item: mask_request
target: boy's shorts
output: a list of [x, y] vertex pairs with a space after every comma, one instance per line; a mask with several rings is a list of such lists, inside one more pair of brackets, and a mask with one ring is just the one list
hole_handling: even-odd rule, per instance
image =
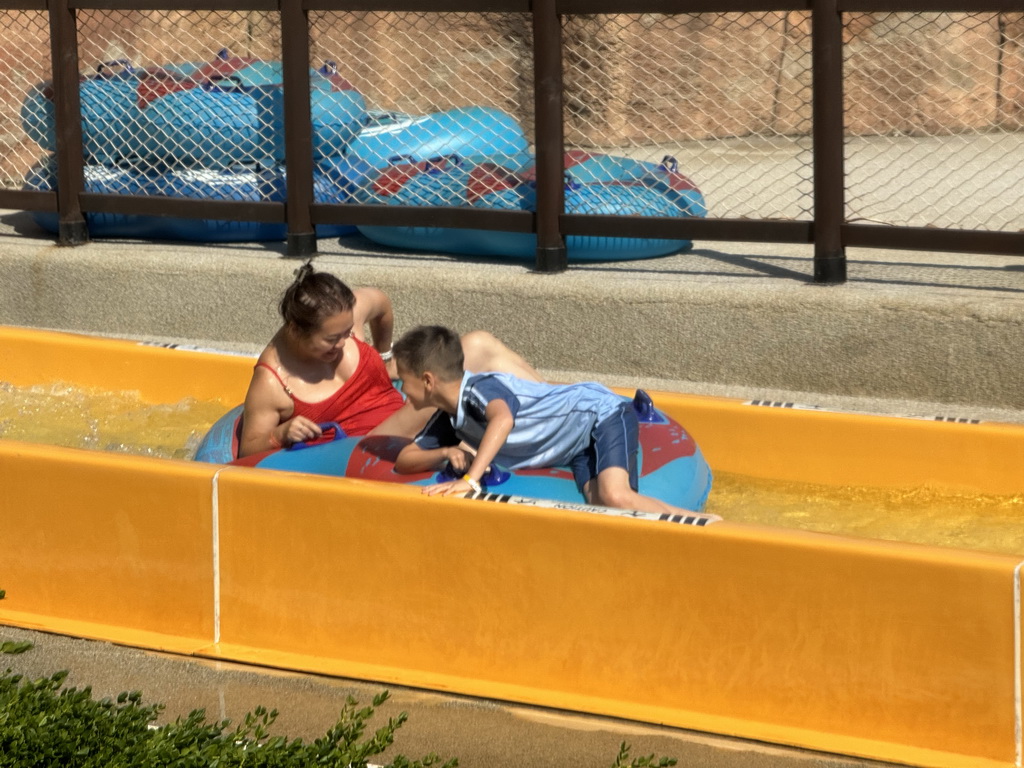
[[612, 467], [620, 467], [628, 471], [630, 486], [634, 491], [638, 490], [637, 452], [639, 447], [638, 434], [638, 420], [631, 403], [624, 401], [615, 413], [596, 424], [591, 434], [591, 442], [588, 449], [575, 456], [571, 462], [571, 466], [578, 488], [582, 493], [584, 485], [605, 469]]

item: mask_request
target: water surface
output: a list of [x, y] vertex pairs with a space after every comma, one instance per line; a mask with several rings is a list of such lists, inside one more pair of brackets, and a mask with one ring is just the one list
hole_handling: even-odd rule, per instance
[[[929, 487], [894, 489], [825, 486], [759, 479], [717, 472], [706, 510], [733, 521], [843, 535], [1003, 553], [1024, 556], [1024, 495], [1002, 496], [956, 493]], [[60, 383], [21, 388], [0, 382], [0, 438], [45, 444], [164, 458], [191, 459], [206, 430], [226, 411], [222, 403], [189, 399], [170, 404], [146, 404], [137, 393], [78, 388]]]

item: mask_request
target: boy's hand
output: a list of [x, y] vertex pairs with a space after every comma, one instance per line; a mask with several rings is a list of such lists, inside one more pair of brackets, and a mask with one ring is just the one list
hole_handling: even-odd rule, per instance
[[467, 453], [460, 448], [456, 447], [450, 447], [445, 449], [444, 457], [454, 470], [464, 473], [468, 466], [471, 458]]
[[427, 495], [438, 495], [442, 496], [463, 495], [473, 490], [465, 480], [459, 479], [452, 481], [428, 486], [423, 489], [423, 493]]

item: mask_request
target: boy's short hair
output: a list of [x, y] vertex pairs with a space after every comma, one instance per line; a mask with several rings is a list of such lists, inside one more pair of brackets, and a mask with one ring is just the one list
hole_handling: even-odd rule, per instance
[[393, 353], [397, 365], [417, 376], [429, 371], [440, 379], [447, 381], [460, 380], [464, 372], [464, 355], [459, 334], [443, 326], [419, 326], [404, 334], [393, 346]]

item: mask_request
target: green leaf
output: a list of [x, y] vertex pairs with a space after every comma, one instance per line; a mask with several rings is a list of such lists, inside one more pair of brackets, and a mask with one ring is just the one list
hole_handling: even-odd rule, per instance
[[11, 641], [0, 643], [0, 653], [13, 655], [22, 653], [32, 648], [33, 644], [27, 641], [19, 642]]

